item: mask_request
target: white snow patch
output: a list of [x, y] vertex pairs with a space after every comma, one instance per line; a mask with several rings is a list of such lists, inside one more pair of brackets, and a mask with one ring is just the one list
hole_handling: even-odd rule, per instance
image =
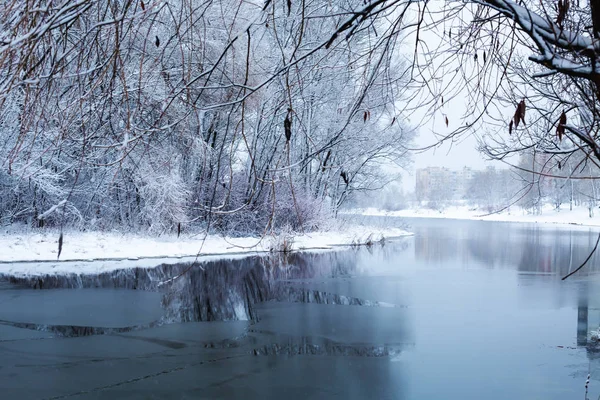
[[512, 207], [508, 210], [498, 213], [490, 214], [486, 211], [465, 206], [459, 206], [449, 207], [441, 211], [429, 209], [411, 209], [396, 211], [387, 211], [374, 208], [358, 209], [349, 210], [344, 213], [348, 214], [356, 214], [372, 216], [381, 216], [415, 218], [438, 218], [494, 221], [503, 222], [545, 223], [571, 225], [594, 226], [600, 226], [600, 209], [594, 208], [594, 216], [589, 217], [589, 211], [587, 207], [576, 207], [571, 211], [567, 205], [557, 211], [553, 206], [547, 205], [542, 210], [541, 214], [538, 215], [529, 213], [519, 207]]
[[[199, 261], [227, 258], [235, 258], [267, 253], [271, 250], [272, 242], [271, 237], [247, 237], [237, 238], [209, 235], [204, 240], [204, 235], [182, 235], [179, 239], [175, 235], [169, 236], [155, 237], [113, 232], [89, 232], [65, 231], [60, 261], [57, 261], [59, 232], [50, 230], [38, 231], [30, 230], [26, 232], [13, 231], [9, 229], [0, 233], [0, 273], [17, 276], [52, 274], [94, 274], [132, 267], [153, 267], [165, 262], [182, 262], [195, 260], [197, 256]], [[340, 230], [299, 234], [294, 234], [292, 250], [330, 249], [337, 246], [365, 243], [368, 238], [391, 238], [412, 235], [403, 229], [360, 226], [350, 226]]]

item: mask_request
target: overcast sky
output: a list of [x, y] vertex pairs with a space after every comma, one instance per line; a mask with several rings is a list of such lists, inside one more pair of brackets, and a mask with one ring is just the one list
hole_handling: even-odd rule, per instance
[[[409, 172], [403, 174], [402, 188], [406, 192], [413, 192], [415, 187], [415, 170], [431, 166], [446, 167], [452, 169], [461, 169], [466, 166], [476, 169], [482, 169], [489, 165], [493, 165], [497, 168], [507, 168], [505, 164], [500, 162], [487, 160], [477, 149], [477, 140], [473, 134], [465, 134], [453, 142], [448, 141], [438, 147], [422, 152], [414, 152], [413, 157], [413, 164]], [[407, 113], [409, 126], [417, 127], [419, 133], [415, 141], [415, 147], [422, 148], [435, 144], [440, 137], [448, 135], [467, 122], [472, 122], [472, 115], [467, 109], [467, 95], [461, 90], [451, 93], [451, 99], [447, 99], [440, 110], [436, 111], [434, 116], [428, 115], [426, 107], [418, 108]], [[429, 44], [434, 44], [439, 41], [443, 33], [435, 30], [445, 31], [446, 25], [434, 24], [433, 30], [425, 30], [420, 33], [422, 39]], [[414, 49], [414, 34], [409, 34], [404, 42], [404, 49], [410, 62]], [[482, 133], [486, 129], [485, 125], [475, 129], [480, 129]], [[448, 117], [448, 125], [446, 125], [445, 117]], [[502, 119], [508, 120], [510, 116]], [[452, 63], [449, 68], [453, 69]], [[435, 85], [434, 81], [429, 83]], [[408, 101], [412, 102], [415, 98]]]
[[[477, 140], [472, 136], [467, 136], [457, 143], [446, 143], [437, 148], [413, 154], [413, 163], [410, 174], [404, 174], [403, 179], [402, 186], [405, 192], [410, 192], [414, 191], [415, 183], [415, 169], [424, 168], [431, 166], [446, 167], [452, 169], [461, 169], [466, 166], [476, 169], [482, 169], [489, 165], [494, 165], [498, 168], [502, 168], [503, 164], [498, 162], [488, 161], [477, 151]], [[419, 130], [419, 135], [415, 141], [416, 147], [425, 147], [436, 142], [435, 135], [431, 132], [435, 127], [439, 133], [438, 123], [430, 123], [428, 125], [422, 126]], [[447, 128], [448, 133], [452, 127]]]
[[[406, 192], [413, 192], [415, 187], [415, 170], [432, 166], [439, 167], [446, 167], [452, 169], [461, 169], [466, 166], [475, 169], [482, 169], [492, 164], [497, 168], [507, 168], [505, 164], [500, 162], [487, 160], [477, 149], [478, 143], [474, 134], [465, 133], [455, 140], [446, 142], [434, 148], [424, 151], [413, 152], [413, 164], [408, 173], [403, 174], [402, 188]], [[453, 132], [465, 122], [465, 115], [464, 111], [466, 100], [459, 94], [444, 106], [443, 111], [437, 111], [434, 117], [426, 116], [426, 110], [420, 109], [413, 111], [408, 119], [409, 125], [418, 127], [418, 135], [415, 140], [415, 148], [425, 148], [438, 142], [439, 136], [445, 136]], [[446, 126], [445, 119], [448, 115], [448, 126]]]

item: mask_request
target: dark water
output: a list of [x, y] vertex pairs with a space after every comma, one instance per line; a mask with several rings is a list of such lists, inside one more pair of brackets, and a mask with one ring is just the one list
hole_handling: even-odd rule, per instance
[[[589, 398], [597, 399], [600, 393], [600, 350], [587, 334], [600, 325], [600, 258], [594, 256], [586, 269], [564, 282], [559, 279], [584, 261], [598, 234], [585, 228], [568, 229], [548, 226], [424, 219], [409, 221], [416, 236], [370, 248], [222, 261], [195, 266], [171, 285], [158, 287], [158, 283], [189, 269], [187, 264], [163, 265], [153, 269], [133, 269], [95, 276], [46, 277], [31, 279], [0, 278], [0, 399], [86, 398], [197, 399], [560, 399], [584, 398], [587, 374], [592, 374]], [[400, 224], [393, 219], [381, 223]]]

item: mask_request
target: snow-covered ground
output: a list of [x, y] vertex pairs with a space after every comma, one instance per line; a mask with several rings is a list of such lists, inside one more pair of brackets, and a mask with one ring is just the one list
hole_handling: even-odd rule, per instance
[[[82, 273], [98, 273], [133, 267], [152, 267], [164, 262], [194, 261], [197, 255], [199, 261], [223, 258], [243, 257], [281, 249], [283, 237], [275, 238], [270, 236], [233, 238], [214, 235], [183, 235], [178, 239], [174, 234], [158, 237], [112, 232], [87, 232], [65, 231], [60, 262], [57, 258], [59, 232], [51, 230], [20, 229], [8, 228], [0, 233], [0, 274], [27, 275]], [[443, 212], [429, 209], [413, 209], [397, 211], [388, 211], [371, 208], [348, 210], [346, 214], [378, 216], [440, 218], [581, 225], [586, 226], [600, 226], [600, 210], [596, 208], [594, 217], [590, 218], [588, 209], [580, 206], [571, 211], [567, 207], [557, 211], [549, 206], [545, 207], [540, 215], [530, 214], [516, 206], [504, 212], [487, 215], [484, 211], [462, 206], [446, 208]], [[330, 231], [292, 235], [291, 240], [291, 250], [330, 249], [335, 246], [362, 244], [370, 240], [377, 241], [383, 237], [390, 238], [411, 235], [405, 229], [364, 226], [354, 224], [349, 226], [341, 225]]]
[[[63, 246], [59, 262], [57, 258], [59, 233], [55, 231], [13, 231], [9, 229], [0, 233], [0, 274], [19, 275], [61, 274], [74, 273], [99, 273], [128, 267], [150, 267], [158, 265], [166, 259], [174, 261], [194, 260], [198, 254], [198, 261], [219, 258], [244, 256], [281, 249], [283, 238], [259, 237], [230, 238], [216, 235], [195, 235], [182, 235], [179, 239], [174, 235], [155, 237], [109, 232], [84, 232], [68, 231], [64, 233]], [[286, 238], [291, 245], [291, 250], [328, 249], [336, 246], [363, 244], [370, 240], [374, 241], [410, 235], [407, 231], [395, 228], [380, 228], [354, 225], [332, 231], [298, 234]]]
[[542, 210], [541, 214], [535, 215], [515, 206], [507, 210], [497, 213], [490, 214], [486, 211], [479, 210], [466, 206], [460, 206], [448, 207], [441, 212], [436, 210], [428, 209], [411, 209], [396, 211], [386, 211], [373, 208], [357, 209], [347, 211], [348, 214], [357, 214], [375, 216], [412, 217], [460, 219], [515, 222], [541, 223], [564, 224], [590, 226], [600, 226], [600, 209], [594, 209], [594, 216], [590, 218], [588, 207], [577, 207], [571, 210], [566, 206], [557, 211], [553, 206], [547, 205]]

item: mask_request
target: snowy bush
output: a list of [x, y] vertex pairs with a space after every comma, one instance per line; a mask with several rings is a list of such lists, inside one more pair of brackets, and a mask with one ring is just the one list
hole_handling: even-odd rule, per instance
[[166, 166], [156, 166], [151, 163], [146, 163], [135, 171], [135, 180], [141, 203], [140, 212], [140, 219], [149, 225], [151, 230], [157, 232], [163, 232], [171, 229], [181, 223], [187, 221], [187, 206], [190, 196], [190, 192], [182, 178], [179, 170], [176, 165]]
[[270, 252], [288, 253], [294, 250], [294, 237], [296, 234], [293, 229], [289, 226], [283, 226], [277, 233], [273, 233], [270, 238], [268, 246]]

